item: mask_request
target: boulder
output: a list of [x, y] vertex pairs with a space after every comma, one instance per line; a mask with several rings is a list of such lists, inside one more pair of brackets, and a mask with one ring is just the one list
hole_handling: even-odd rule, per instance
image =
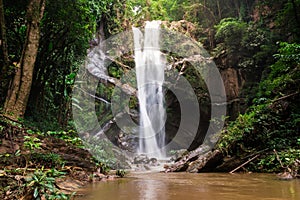
[[146, 156], [148, 155], [142, 154], [138, 155], [134, 158], [133, 164], [149, 164], [150, 163], [150, 159]]
[[219, 150], [209, 151], [201, 153], [202, 152], [198, 149], [189, 153], [189, 154], [183, 157], [176, 162], [170, 165], [167, 164], [163, 167], [165, 168], [165, 172], [176, 172], [185, 171], [189, 172], [194, 173], [205, 171], [214, 171], [215, 167], [221, 164], [223, 160], [223, 155]]

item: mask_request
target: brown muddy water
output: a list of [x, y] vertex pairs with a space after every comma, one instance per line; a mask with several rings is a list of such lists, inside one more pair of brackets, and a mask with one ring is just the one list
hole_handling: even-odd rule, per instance
[[81, 200], [300, 200], [300, 180], [294, 180], [286, 181], [280, 180], [273, 174], [236, 174], [214, 173], [202, 173], [198, 174], [182, 173], [132, 173], [126, 178], [111, 181], [103, 182], [92, 185], [84, 189], [85, 195], [76, 199]]

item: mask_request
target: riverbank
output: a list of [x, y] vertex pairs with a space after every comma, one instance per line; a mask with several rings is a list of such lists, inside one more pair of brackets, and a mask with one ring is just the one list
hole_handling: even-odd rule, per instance
[[31, 130], [20, 123], [1, 118], [0, 122], [1, 134], [0, 159], [0, 199], [6, 200], [11, 199], [37, 199], [39, 196], [42, 200], [51, 198], [60, 199], [70, 198], [75, 195], [74, 191], [92, 182], [96, 182], [109, 180], [113, 180], [119, 176], [109, 173], [108, 168], [97, 162], [89, 152], [81, 147], [79, 141], [75, 142], [67, 139], [63, 139], [49, 134]]
[[[176, 159], [174, 163], [170, 164], [166, 164], [164, 167], [166, 173], [173, 172], [183, 172], [183, 171], [191, 173], [216, 172], [224, 172], [232, 174], [236, 172], [249, 173], [257, 172], [258, 173], [276, 173], [278, 178], [284, 180], [288, 180], [293, 179], [300, 178], [299, 172], [299, 168], [300, 162], [297, 157], [293, 160], [290, 165], [284, 165], [276, 150], [270, 151], [270, 149], [266, 149], [250, 153], [250, 152], [239, 155], [231, 156], [226, 154], [218, 149], [211, 151], [203, 152], [203, 148], [199, 147], [199, 148], [184, 155]], [[273, 153], [277, 160], [273, 160], [271, 164], [275, 165], [279, 163], [281, 168], [273, 168], [270, 165], [269, 168], [264, 168], [258, 164], [257, 164], [259, 160], [263, 160], [271, 153]], [[257, 166], [253, 167], [254, 162]], [[290, 155], [285, 154], [286, 157]]]

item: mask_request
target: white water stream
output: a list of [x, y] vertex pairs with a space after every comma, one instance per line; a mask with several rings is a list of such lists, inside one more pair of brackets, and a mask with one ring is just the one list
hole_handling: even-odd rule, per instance
[[165, 158], [166, 154], [163, 148], [165, 144], [165, 126], [166, 113], [164, 103], [164, 95], [162, 86], [164, 81], [164, 71], [166, 60], [161, 52], [159, 43], [160, 39], [160, 21], [146, 22], [144, 35], [138, 28], [133, 28], [134, 38], [136, 73], [137, 81], [138, 95], [140, 115], [139, 146], [138, 153], [142, 153], [152, 157], [161, 158]]

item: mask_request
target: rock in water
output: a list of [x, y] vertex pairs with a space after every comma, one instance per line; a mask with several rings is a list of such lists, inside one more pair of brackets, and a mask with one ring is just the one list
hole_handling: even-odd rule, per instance
[[134, 158], [133, 164], [149, 164], [150, 160], [147, 156], [148, 155], [142, 154], [139, 155]]
[[283, 172], [278, 174], [277, 173], [277, 177], [281, 180], [290, 180], [294, 178], [290, 172]]

